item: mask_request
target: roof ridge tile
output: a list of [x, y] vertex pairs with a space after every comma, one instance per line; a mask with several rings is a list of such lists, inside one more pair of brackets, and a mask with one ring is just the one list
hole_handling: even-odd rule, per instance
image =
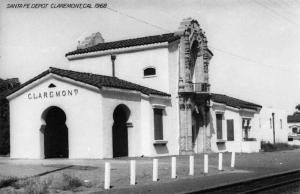
[[126, 39], [101, 43], [98, 44], [94, 46], [83, 49], [77, 49], [73, 51], [69, 52], [65, 54], [66, 57], [72, 55], [82, 54], [90, 52], [102, 51], [111, 49], [115, 49], [127, 47], [138, 46], [150, 44], [166, 42], [170, 42], [179, 39], [180, 36], [176, 35], [174, 34], [176, 33], [167, 33], [165, 34], [154, 35], [135, 38]]

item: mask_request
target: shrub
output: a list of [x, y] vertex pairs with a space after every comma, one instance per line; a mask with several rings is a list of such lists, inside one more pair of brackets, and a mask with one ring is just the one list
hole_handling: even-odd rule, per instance
[[18, 178], [14, 177], [8, 177], [0, 179], [0, 188], [11, 186], [16, 182], [18, 181]]
[[9, 177], [1, 179], [0, 180], [0, 189], [4, 187], [8, 187], [10, 186], [14, 189], [20, 189], [24, 190], [24, 193], [29, 194], [45, 194], [49, 193], [54, 189], [68, 191], [74, 191], [79, 188], [79, 187], [84, 186], [88, 187], [88, 185], [84, 185], [83, 181], [77, 177], [72, 176], [67, 174], [62, 174], [62, 177], [61, 175], [55, 178], [52, 177], [44, 180], [39, 177], [37, 178], [31, 178], [19, 179], [15, 177]]
[[269, 142], [264, 142], [263, 140], [261, 143], [261, 149], [265, 152], [279, 151], [282, 150], [291, 150], [299, 148], [299, 146], [291, 145], [290, 145], [286, 143], [277, 143], [273, 144]]
[[[10, 148], [9, 143], [10, 145], [9, 138], [9, 122], [8, 118], [6, 118], [0, 117], [0, 155], [5, 155], [9, 154], [10, 150]], [[2, 105], [0, 105], [0, 110], [2, 107]]]
[[73, 190], [84, 185], [83, 181], [77, 177], [72, 176], [67, 174], [63, 174], [63, 181], [62, 179], [63, 184], [61, 189], [64, 190]]
[[24, 190], [26, 194], [45, 194], [49, 193], [49, 187], [51, 183], [52, 182], [48, 180], [44, 181], [39, 180], [41, 179], [34, 178], [36, 179], [29, 179], [25, 181], [24, 182]]

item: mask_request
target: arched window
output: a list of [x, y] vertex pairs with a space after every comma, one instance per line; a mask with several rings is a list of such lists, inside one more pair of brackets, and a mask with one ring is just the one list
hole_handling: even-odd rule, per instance
[[292, 132], [296, 134], [297, 132], [297, 127], [293, 127], [295, 128], [292, 128]]
[[152, 76], [156, 75], [156, 69], [153, 67], [148, 67], [144, 69], [144, 76]]

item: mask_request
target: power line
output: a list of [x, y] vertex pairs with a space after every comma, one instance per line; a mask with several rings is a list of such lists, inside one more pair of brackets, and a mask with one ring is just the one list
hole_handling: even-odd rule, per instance
[[[231, 52], [226, 51], [222, 49], [210, 46], [212, 48], [218, 51], [226, 54], [232, 56], [236, 57], [241, 59], [252, 63], [257, 64], [260, 66], [262, 65], [265, 66], [272, 68], [274, 68], [275, 66], [264, 64], [255, 60], [242, 56], [239, 55]], [[148, 22], [138, 18], [132, 16], [121, 12], [112, 8], [108, 8], [108, 7], [106, 8], [112, 11], [121, 15], [125, 15], [125, 16], [135, 20], [139, 22], [141, 22], [147, 25], [149, 25], [153, 27], [158, 28], [158, 29], [170, 32], [170, 31], [159, 26], [154, 24], [152, 24]], [[280, 67], [283, 68], [283, 66], [276, 66], [276, 67]], [[253, 1], [257, 2], [255, 0]]]
[[119, 11], [110, 7], [107, 7], [108, 10], [112, 11], [121, 15], [123, 15], [136, 21], [146, 24], [161, 30], [168, 32], [170, 32], [170, 31], [157, 25], [155, 25], [146, 21], [135, 17]]
[[[275, 1], [270, 0], [266, 0], [270, 3], [264, 2], [268, 5], [273, 5], [273, 4], [277, 5], [278, 9], [279, 9], [284, 12], [288, 14], [289, 16], [294, 17], [296, 16], [292, 15], [294, 14], [290, 12], [286, 9], [285, 8], [286, 6], [290, 7], [290, 5], [284, 4], [285, 5], [278, 3], [280, 2], [275, 0]], [[285, 1], [281, 1], [282, 3]]]
[[265, 64], [255, 60], [249, 58], [244, 56], [241, 56], [237, 54], [223, 50], [224, 49], [221, 49], [211, 46], [208, 47], [215, 49], [217, 51], [224, 53], [228, 55], [242, 59], [242, 60], [250, 62], [256, 64], [260, 66], [262, 66], [262, 65], [267, 67], [274, 68], [278, 67], [286, 69], [282, 66], [276, 66]]
[[297, 0], [295, 0], [293, 1], [297, 3], [295, 4], [299, 4], [300, 6], [300, 2]]
[[270, 11], [274, 14], [280, 17], [285, 20], [289, 23], [294, 25], [298, 27], [300, 27], [300, 25], [290, 20], [290, 19], [283, 15], [278, 13], [278, 12], [270, 8], [266, 5], [259, 2], [255, 0], [253, 2], [260, 6], [265, 8], [266, 9]]

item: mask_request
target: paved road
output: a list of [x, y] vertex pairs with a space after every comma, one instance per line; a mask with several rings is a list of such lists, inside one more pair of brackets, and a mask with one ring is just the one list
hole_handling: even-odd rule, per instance
[[271, 190], [257, 193], [258, 194], [299, 194], [300, 192], [300, 182], [296, 182], [296, 183], [289, 184], [279, 187], [275, 188]]
[[[182, 179], [175, 181], [162, 183], [158, 183], [143, 185], [130, 186], [125, 188], [119, 189], [112, 189], [108, 191], [96, 192], [97, 193], [112, 193], [116, 194], [137, 193], [145, 193], [149, 194], [160, 193], [166, 194], [177, 193], [183, 193], [216, 186], [218, 185], [222, 185], [258, 177], [294, 169], [300, 169], [300, 150], [294, 150], [292, 151], [288, 151], [268, 153], [242, 154], [237, 157], [236, 169], [228, 173], [222, 173], [199, 177]], [[230, 160], [226, 160], [225, 165], [229, 165]]]
[[[159, 157], [159, 181], [155, 183], [152, 182], [152, 158], [137, 158], [137, 185], [133, 186], [129, 186], [129, 162], [129, 158], [103, 160], [59, 160], [55, 159], [51, 160], [11, 160], [8, 158], [0, 158], [0, 177], [13, 176], [21, 177], [33, 175], [55, 170], [64, 167], [72, 165], [72, 167], [42, 176], [43, 179], [58, 177], [63, 173], [71, 174], [83, 180], [87, 180], [92, 183], [92, 187], [84, 188], [83, 193], [93, 192], [102, 193], [100, 192], [115, 193], [171, 193], [191, 191], [198, 189], [202, 189], [218, 185], [228, 184], [246, 179], [294, 169], [300, 169], [300, 150], [264, 153], [242, 154], [236, 154], [236, 167], [233, 171], [229, 168], [230, 164], [230, 153], [224, 153], [224, 171], [220, 172], [217, 169], [218, 159], [218, 155], [214, 153], [209, 155], [209, 173], [205, 177], [203, 174], [203, 155], [195, 155], [195, 176], [191, 178], [188, 174], [188, 156], [177, 156], [177, 168], [178, 178], [175, 180], [170, 178], [170, 157]], [[111, 183], [114, 188], [108, 191], [103, 191], [104, 162], [110, 161], [112, 167], [111, 176]]]

